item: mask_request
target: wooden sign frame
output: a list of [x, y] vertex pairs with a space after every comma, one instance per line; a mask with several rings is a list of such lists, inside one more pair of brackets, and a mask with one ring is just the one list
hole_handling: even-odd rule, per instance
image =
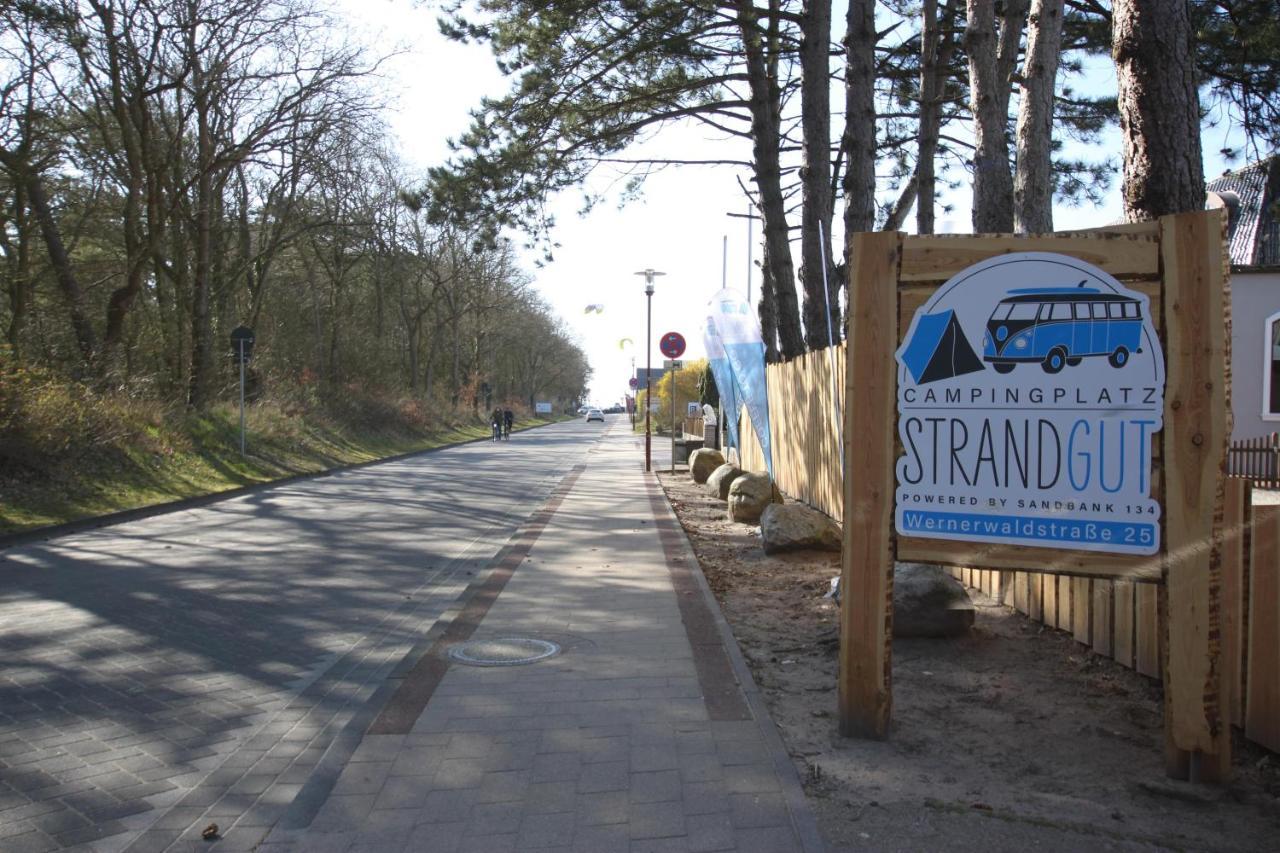
[[[1213, 211], [1166, 216], [1157, 221], [1091, 231], [1047, 235], [909, 236], [897, 231], [851, 235], [846, 400], [843, 437], [845, 454], [839, 714], [841, 735], [883, 738], [888, 735], [892, 705], [891, 651], [893, 569], [897, 560], [977, 568], [1135, 580], [1158, 584], [1163, 656], [1166, 771], [1174, 778], [1208, 781], [1224, 780], [1230, 769], [1230, 710], [1222, 690], [1221, 569], [1223, 553], [1224, 467], [1229, 437], [1229, 292], [1221, 213]], [[1152, 557], [896, 536], [894, 529], [895, 464], [902, 451], [898, 444], [895, 353], [916, 311], [944, 281], [975, 263], [995, 255], [1028, 251], [1060, 253], [1091, 263], [1149, 297], [1152, 317], [1166, 357], [1164, 426], [1153, 445], [1152, 492], [1163, 507], [1161, 551]]]

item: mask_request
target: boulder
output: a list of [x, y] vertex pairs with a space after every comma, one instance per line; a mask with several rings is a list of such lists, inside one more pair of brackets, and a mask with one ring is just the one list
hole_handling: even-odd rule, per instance
[[782, 495], [767, 474], [745, 473], [733, 481], [728, 491], [728, 511], [729, 519], [736, 522], [752, 524], [758, 523], [764, 510], [772, 503], [782, 503]]
[[[893, 633], [894, 637], [943, 637], [963, 634], [971, 628], [974, 622], [975, 610], [967, 592], [962, 584], [938, 566], [912, 563], [896, 563], [894, 573], [893, 604], [894, 608]], [[832, 598], [839, 604], [841, 595], [839, 578], [832, 578], [831, 590], [823, 597]]]
[[706, 483], [710, 475], [720, 466], [725, 464], [724, 456], [720, 451], [713, 449], [701, 448], [693, 451], [689, 458], [689, 471], [694, 482], [699, 484]]
[[839, 525], [823, 513], [804, 504], [792, 503], [788, 504], [770, 504], [764, 508], [760, 518], [761, 535], [764, 551], [770, 554], [787, 551], [804, 550], [841, 551], [842, 535]]
[[708, 493], [722, 500], [727, 500], [730, 487], [734, 480], [742, 476], [746, 472], [734, 465], [727, 463], [719, 466], [708, 477], [706, 483]]
[[894, 610], [893, 631], [894, 637], [942, 637], [963, 634], [973, 626], [975, 609], [964, 586], [939, 566], [913, 563], [897, 563], [895, 567], [893, 596]]

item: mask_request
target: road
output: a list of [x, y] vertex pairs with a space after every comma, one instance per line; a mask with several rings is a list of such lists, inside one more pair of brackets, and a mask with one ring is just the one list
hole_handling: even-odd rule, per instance
[[79, 845], [99, 851], [180, 849], [178, 835], [203, 815], [267, 830], [278, 819], [328, 751], [333, 755], [369, 713], [416, 645], [573, 465], [582, 463], [604, 427], [575, 421], [516, 434], [506, 444], [475, 443], [258, 491], [211, 505], [0, 551], [0, 851], [43, 851]]

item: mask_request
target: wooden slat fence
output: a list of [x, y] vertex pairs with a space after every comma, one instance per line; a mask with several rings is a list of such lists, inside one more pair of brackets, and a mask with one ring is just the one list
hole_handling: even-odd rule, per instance
[[1276, 489], [1280, 487], [1280, 434], [1271, 434], [1232, 442], [1228, 452], [1227, 476], [1250, 479], [1256, 487]]
[[[1255, 742], [1280, 753], [1280, 506], [1252, 506], [1252, 487], [1280, 487], [1280, 438], [1274, 435], [1232, 444], [1226, 485], [1223, 575], [1225, 689], [1233, 723]], [[1161, 639], [1158, 619], [1163, 589], [1158, 583], [1008, 571], [955, 568], [948, 570], [964, 583], [1049, 626], [1065, 631], [1091, 650], [1151, 678], [1161, 679]], [[842, 482], [838, 434], [832, 414], [833, 402], [828, 353], [822, 350], [768, 368], [775, 478], [783, 491], [837, 519], [842, 518]], [[738, 463], [755, 472], [765, 470], [763, 455], [748, 418], [744, 412]], [[845, 350], [843, 343], [835, 350], [837, 375], [844, 374]]]

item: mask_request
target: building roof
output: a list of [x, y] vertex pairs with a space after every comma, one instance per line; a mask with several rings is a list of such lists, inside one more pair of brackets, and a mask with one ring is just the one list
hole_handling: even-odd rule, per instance
[[1280, 155], [1273, 156], [1234, 171], [1227, 172], [1206, 184], [1209, 194], [1208, 207], [1225, 207], [1229, 212], [1228, 245], [1231, 262], [1234, 266], [1280, 266], [1280, 159]]

